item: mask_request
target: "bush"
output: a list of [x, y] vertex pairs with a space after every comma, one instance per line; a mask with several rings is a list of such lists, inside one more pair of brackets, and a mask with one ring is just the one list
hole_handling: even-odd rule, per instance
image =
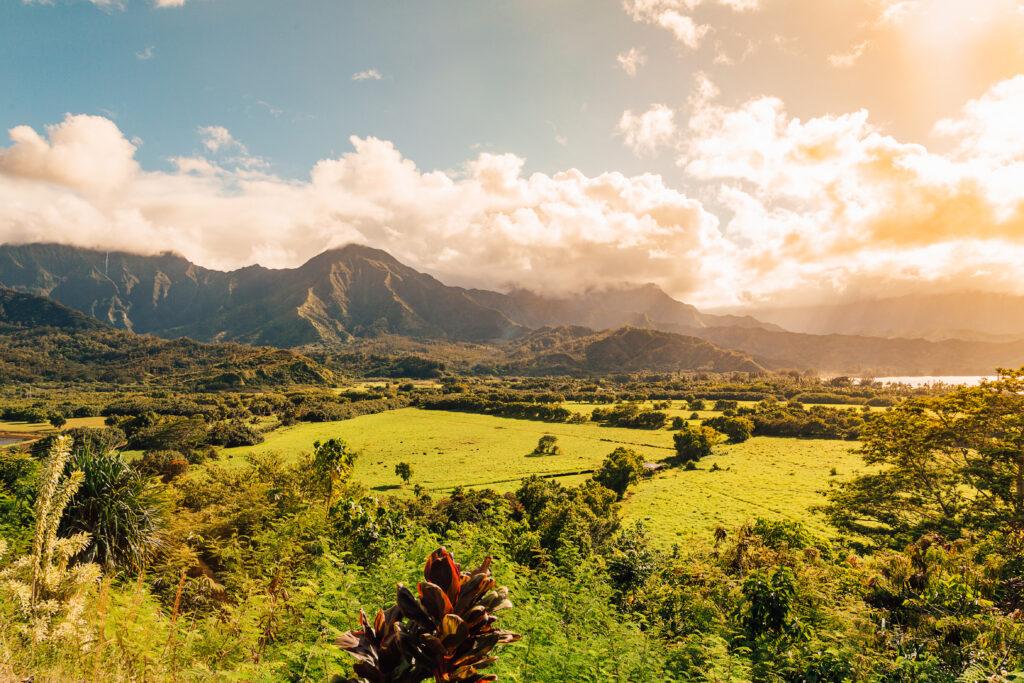
[[258, 445], [264, 441], [264, 436], [250, 425], [236, 419], [215, 424], [210, 430], [207, 436], [207, 442], [212, 445], [216, 445], [230, 448], [235, 447]]
[[180, 476], [188, 471], [190, 463], [180, 452], [168, 450], [151, 450], [145, 452], [141, 458], [133, 464], [140, 473], [149, 476], [159, 476], [165, 484]]
[[81, 486], [65, 510], [60, 528], [65, 536], [83, 532], [91, 536], [80, 556], [90, 562], [96, 562], [112, 567], [140, 569], [159, 545], [164, 524], [164, 507], [162, 497], [151, 482], [115, 452], [93, 452], [87, 449], [80, 449], [72, 454], [67, 466], [68, 473], [78, 470], [84, 473]]
[[755, 425], [749, 418], [741, 417], [719, 416], [704, 421], [703, 424], [725, 435], [731, 443], [740, 443], [744, 442], [750, 438]]
[[693, 463], [712, 454], [713, 446], [721, 441], [721, 436], [716, 430], [702, 425], [698, 427], [688, 427], [675, 434], [673, 438], [676, 454], [676, 460], [681, 463]]

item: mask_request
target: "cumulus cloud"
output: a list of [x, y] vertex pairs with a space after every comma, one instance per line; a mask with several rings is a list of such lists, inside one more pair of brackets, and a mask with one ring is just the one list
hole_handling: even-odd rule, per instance
[[[715, 216], [653, 174], [630, 177], [614, 172], [589, 177], [574, 169], [554, 174], [525, 174], [521, 157], [482, 153], [457, 172], [422, 171], [387, 141], [351, 137], [352, 152], [318, 162], [302, 182], [229, 169], [202, 156], [177, 158], [173, 172], [141, 170], [132, 157], [133, 146], [112, 122], [90, 117], [71, 117], [41, 135], [24, 126], [12, 131], [13, 144], [0, 150], [0, 241], [48, 241], [150, 252], [171, 249], [212, 267], [237, 267], [256, 262], [275, 267], [295, 266], [324, 249], [354, 241], [386, 249], [407, 262], [456, 283], [492, 286], [508, 283], [565, 291], [622, 281], [655, 282], [680, 293], [719, 277], [731, 247], [722, 240]], [[101, 194], [89, 185], [99, 178], [107, 179]], [[220, 131], [206, 138], [223, 144], [227, 137]], [[81, 137], [91, 132], [93, 140], [83, 146]]]
[[968, 104], [959, 117], [939, 123], [936, 130], [957, 140], [957, 151], [946, 155], [891, 138], [870, 122], [867, 110], [804, 120], [789, 116], [781, 99], [760, 97], [733, 108], [716, 104], [713, 90], [695, 99], [681, 163], [691, 177], [717, 187], [720, 201], [732, 216], [725, 226], [725, 235], [742, 244], [756, 245], [756, 255], [747, 264], [760, 280], [758, 286], [745, 285], [751, 296], [792, 288], [837, 288], [891, 281], [896, 273], [917, 281], [974, 277], [979, 273], [1019, 276], [1019, 266], [1008, 265], [1024, 255], [1024, 149], [1013, 130], [1024, 106], [1024, 86], [1016, 79], [998, 85], [982, 98]]
[[1021, 292], [1024, 257], [1024, 149], [1017, 126], [1024, 111], [1024, 76], [1000, 83], [934, 128], [950, 150], [942, 153], [886, 135], [865, 110], [798, 119], [777, 98], [759, 97], [734, 106], [720, 102], [714, 83], [701, 75], [689, 101], [687, 122], [660, 127], [632, 113], [625, 127], [643, 151], [645, 129], [657, 143], [678, 150], [679, 163], [703, 202], [678, 191], [658, 175], [584, 174], [574, 169], [552, 174], [524, 172], [524, 159], [511, 154], [481, 153], [456, 171], [423, 171], [386, 140], [353, 137], [351, 152], [317, 162], [303, 180], [279, 178], [267, 170], [230, 162], [245, 150], [227, 128], [202, 128], [198, 155], [175, 158], [173, 171], [141, 169], [135, 158], [136, 144], [102, 116], [70, 116], [40, 132], [24, 125], [10, 129], [10, 143], [0, 147], [0, 242], [48, 241], [150, 252], [171, 249], [210, 267], [231, 268], [258, 262], [271, 267], [293, 267], [326, 248], [355, 241], [386, 249], [402, 260], [456, 284], [491, 287], [512, 284], [560, 292], [623, 282], [655, 282], [673, 294], [706, 306], [798, 294], [817, 297], [849, 291], [890, 294], [911, 286], [981, 287]]
[[619, 65], [625, 73], [632, 77], [636, 76], [639, 69], [646, 64], [647, 58], [645, 53], [641, 50], [634, 47], [627, 51], [617, 55], [617, 61]]
[[[634, 21], [659, 26], [671, 32], [676, 40], [683, 45], [694, 50], [699, 48], [704, 37], [712, 30], [711, 26], [699, 22], [693, 18], [692, 12], [709, 0], [623, 0], [623, 8]], [[715, 0], [716, 4], [726, 7], [736, 12], [743, 12], [760, 9], [760, 0]]]
[[662, 147], [672, 143], [676, 135], [675, 112], [665, 104], [654, 104], [648, 111], [641, 114], [635, 114], [629, 110], [623, 113], [618, 124], [618, 132], [623, 137], [625, 144], [633, 150], [636, 155], [641, 156], [653, 155]]

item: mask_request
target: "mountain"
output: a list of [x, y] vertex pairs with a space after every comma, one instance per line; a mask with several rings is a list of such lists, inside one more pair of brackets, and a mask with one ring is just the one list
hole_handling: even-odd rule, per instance
[[765, 369], [746, 354], [720, 348], [704, 339], [656, 330], [627, 327], [597, 333], [584, 327], [545, 327], [509, 344], [504, 371], [514, 374], [599, 374], [648, 371], [661, 372], [694, 371], [762, 373]]
[[1005, 341], [1024, 339], [1024, 297], [981, 292], [959, 292], [938, 294], [920, 294], [847, 303], [799, 307], [754, 309], [751, 313], [758, 318], [775, 323], [788, 330], [813, 334], [844, 334], [893, 338], [958, 339], [982, 341]]
[[50, 244], [0, 245], [0, 285], [45, 296], [125, 330], [173, 338], [185, 336], [202, 341], [231, 341], [287, 347], [322, 342], [340, 342], [358, 336], [388, 333], [423, 338], [487, 341], [507, 339], [525, 331], [496, 310], [480, 305], [461, 288], [447, 287], [434, 278], [405, 266], [383, 251], [355, 245], [325, 252], [297, 268], [278, 270], [252, 266], [229, 272], [204, 269], [175, 254], [144, 256], [120, 252], [107, 252]]
[[545, 296], [518, 288], [506, 294], [484, 290], [468, 290], [469, 296], [481, 304], [499, 311], [511, 320], [525, 327], [534, 329], [549, 326], [579, 326], [599, 331], [627, 326], [641, 327], [686, 334], [695, 329], [723, 326], [748, 327], [776, 330], [782, 330], [778, 326], [763, 323], [749, 316], [713, 315], [703, 313], [693, 306], [677, 301], [654, 284], [639, 286], [627, 286], [588, 291], [576, 295], [560, 297]]
[[205, 344], [186, 339], [169, 340], [117, 330], [43, 297], [0, 289], [0, 382], [23, 382], [54, 381], [58, 382], [97, 381], [120, 383], [146, 383], [152, 381], [202, 388], [232, 388], [301, 385], [330, 385], [335, 382], [333, 373], [309, 358], [290, 351], [229, 343]]
[[952, 375], [986, 375], [1001, 367], [1024, 367], [1024, 342], [977, 342], [961, 340], [930, 341], [923, 339], [899, 339], [846, 335], [817, 335], [746, 328], [718, 328], [699, 329], [694, 334], [719, 346], [744, 352], [769, 369], [813, 369], [826, 374], [844, 374], [865, 376]]
[[0, 327], [32, 328], [37, 327], [50, 327], [68, 330], [92, 330], [101, 329], [106, 326], [99, 321], [48, 299], [19, 292], [0, 286]]

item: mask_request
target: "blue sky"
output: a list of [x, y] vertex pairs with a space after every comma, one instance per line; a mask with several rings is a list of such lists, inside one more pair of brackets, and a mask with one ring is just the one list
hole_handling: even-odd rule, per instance
[[[695, 65], [676, 55], [670, 36], [630, 20], [618, 2], [601, 0], [432, 2], [363, 2], [344, 0], [305, 0], [293, 4], [270, 0], [194, 0], [180, 8], [155, 9], [146, 2], [128, 1], [123, 10], [100, 10], [89, 3], [58, 0], [51, 6], [7, 0], [0, 7], [0, 79], [7, 94], [0, 116], [3, 129], [24, 123], [37, 128], [60, 120], [66, 112], [100, 114], [112, 118], [126, 135], [143, 140], [137, 157], [149, 168], [197, 148], [196, 128], [220, 124], [286, 175], [304, 175], [316, 160], [347, 151], [349, 134], [387, 138], [424, 168], [453, 168], [475, 154], [476, 146], [525, 155], [531, 169], [552, 171], [574, 165], [591, 174], [612, 168], [634, 173], [652, 167], [671, 171], [671, 161], [637, 160], [613, 134], [621, 112], [664, 97], [666, 85], [685, 97]], [[632, 80], [616, 66], [616, 54], [640, 42], [667, 58], [650, 61], [650, 71]], [[352, 81], [352, 74], [375, 68], [383, 79]]]

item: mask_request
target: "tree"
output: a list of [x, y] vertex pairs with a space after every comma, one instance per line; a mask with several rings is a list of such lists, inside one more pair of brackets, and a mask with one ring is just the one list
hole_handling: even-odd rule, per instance
[[1024, 370], [1000, 371], [999, 379], [974, 387], [965, 387], [943, 396], [911, 399], [873, 417], [865, 426], [861, 454], [874, 471], [839, 485], [831, 493], [825, 511], [836, 526], [900, 547], [931, 531], [954, 539], [969, 530], [987, 530], [1011, 527], [1024, 530]]
[[538, 455], [547, 454], [555, 455], [560, 453], [560, 448], [557, 444], [558, 438], [553, 435], [545, 435], [541, 436], [533, 453]]
[[55, 429], [60, 430], [67, 424], [67, 420], [64, 415], [57, 413], [49, 416], [49, 422]]
[[618, 447], [610, 454], [606, 458], [601, 467], [593, 477], [595, 481], [616, 494], [617, 498], [621, 500], [629, 486], [638, 480], [643, 470], [644, 460], [640, 455], [631, 449], [623, 447]]
[[315, 471], [326, 486], [325, 504], [328, 510], [333, 506], [340, 484], [349, 478], [355, 463], [356, 455], [348, 446], [344, 440], [337, 438], [332, 438], [324, 442], [314, 441], [314, 453], [313, 466]]
[[412, 475], [412, 469], [410, 464], [406, 462], [400, 462], [395, 465], [394, 471], [397, 476], [399, 476], [407, 485]]
[[755, 425], [749, 418], [742, 417], [718, 416], [704, 421], [703, 424], [725, 435], [728, 439], [730, 443], [740, 443], [744, 442], [750, 438]]
[[711, 454], [714, 446], [721, 441], [721, 436], [716, 430], [702, 425], [697, 427], [687, 427], [675, 434], [673, 438], [676, 452], [676, 460], [682, 463], [693, 463]]

